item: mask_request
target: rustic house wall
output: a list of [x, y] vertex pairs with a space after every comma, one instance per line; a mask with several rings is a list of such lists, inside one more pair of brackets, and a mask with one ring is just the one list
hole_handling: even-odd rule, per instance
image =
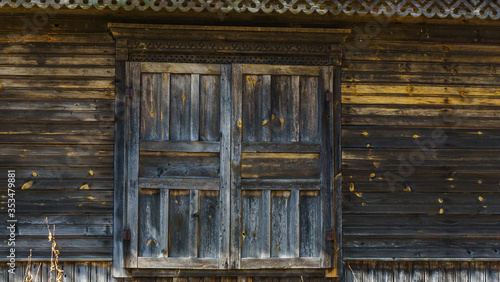
[[[364, 38], [364, 42], [356, 44], [356, 31], [345, 46], [342, 82], [343, 168], [343, 213], [344, 255], [346, 259], [398, 258], [433, 259], [459, 258], [466, 259], [489, 258], [497, 260], [500, 256], [500, 244], [496, 238], [488, 237], [500, 232], [498, 217], [500, 210], [499, 182], [500, 178], [500, 130], [499, 98], [500, 90], [500, 33], [498, 28], [485, 26], [432, 26], [423, 25], [403, 26], [392, 25]], [[356, 49], [360, 44], [366, 47]]]
[[[344, 257], [349, 260], [406, 258], [453, 259], [499, 259], [499, 240], [487, 236], [500, 233], [500, 226], [496, 219], [499, 212], [499, 107], [500, 82], [498, 73], [500, 36], [494, 27], [429, 27], [424, 25], [394, 26], [372, 36], [364, 48], [355, 43], [355, 32], [346, 46], [342, 80], [343, 120]], [[16, 169], [18, 184], [24, 188], [17, 191], [19, 227], [18, 257], [27, 257], [31, 247], [35, 258], [48, 256], [49, 247], [45, 219], [56, 226], [56, 235], [64, 259], [93, 261], [112, 259], [114, 106], [115, 73], [114, 42], [106, 29], [107, 20], [74, 19], [70, 16], [49, 16], [47, 24], [28, 15], [2, 18], [0, 24], [0, 170]], [[349, 262], [346, 267], [347, 281], [423, 281], [420, 277], [428, 277], [425, 281], [498, 281], [498, 262]], [[64, 262], [68, 281], [110, 281], [110, 262]], [[422, 144], [436, 146], [426, 151], [419, 149]], [[388, 175], [396, 179], [394, 186], [387, 182]], [[6, 281], [5, 268], [1, 268], [0, 275]], [[423, 164], [418, 157], [423, 153], [426, 158]]]
[[[0, 161], [1, 178], [6, 184], [7, 169], [16, 169], [18, 189], [15, 198], [17, 202], [18, 233], [16, 246], [17, 258], [28, 258], [29, 249], [33, 249], [33, 258], [50, 256], [46, 216], [51, 224], [56, 225], [56, 239], [63, 248], [62, 255], [65, 259], [103, 259], [110, 260], [112, 255], [113, 190], [114, 98], [114, 49], [114, 41], [108, 33], [104, 22], [90, 21], [86, 19], [58, 18], [54, 15], [42, 14], [38, 16], [27, 15], [14, 17], [2, 16], [0, 23]], [[6, 215], [6, 205], [2, 204], [2, 222]], [[0, 232], [3, 237], [7, 237], [7, 230], [3, 227]]]

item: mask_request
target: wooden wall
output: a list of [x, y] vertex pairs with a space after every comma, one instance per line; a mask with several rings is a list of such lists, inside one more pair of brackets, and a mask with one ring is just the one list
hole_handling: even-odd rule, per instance
[[[365, 48], [359, 48], [352, 35], [344, 53], [349, 55], [343, 67], [342, 87], [344, 256], [348, 259], [386, 259], [399, 258], [422, 259], [499, 259], [500, 242], [491, 236], [499, 234], [500, 228], [497, 218], [500, 211], [500, 143], [499, 96], [500, 36], [498, 31], [488, 27], [458, 28], [394, 25], [371, 37]], [[6, 170], [16, 168], [19, 187], [16, 197], [19, 223], [18, 257], [26, 257], [31, 247], [35, 258], [49, 256], [45, 217], [56, 226], [56, 239], [62, 247], [61, 258], [71, 260], [108, 260], [112, 259], [114, 106], [114, 42], [106, 30], [106, 21], [47, 16], [48, 23], [27, 15], [23, 17], [2, 17], [0, 31], [0, 181], [6, 181]], [[482, 262], [415, 262], [353, 262], [346, 267], [349, 281], [382, 281], [377, 277], [393, 277], [395, 281], [425, 281], [413, 278], [416, 271], [443, 281], [480, 281], [493, 276], [498, 282], [498, 264]], [[68, 272], [79, 273], [92, 281], [92, 275], [109, 275], [109, 264], [85, 263], [67, 263]], [[396, 178], [395, 186], [387, 182], [390, 177]], [[422, 151], [420, 145], [432, 146]], [[3, 228], [0, 236], [8, 235]], [[67, 281], [87, 281], [77, 278]], [[363, 31], [366, 25], [357, 24]], [[0, 219], [5, 221], [3, 210]]]
[[[106, 30], [105, 22], [61, 18], [55, 19], [56, 15], [43, 13], [36, 16], [30, 15], [15, 17], [2, 16], [0, 30], [0, 181], [6, 183], [7, 169], [15, 169], [17, 174], [16, 215], [19, 221], [16, 249], [18, 259], [27, 257], [32, 247], [34, 257], [50, 257], [50, 247], [47, 237], [46, 216], [51, 224], [56, 224], [56, 239], [62, 248], [61, 259], [112, 259], [113, 187], [114, 99], [115, 81], [114, 42]], [[6, 222], [6, 198], [2, 198], [0, 221]], [[7, 229], [1, 228], [0, 236], [7, 237]], [[1, 255], [5, 259], [3, 247]]]
[[[489, 27], [403, 26], [392, 25], [376, 33], [374, 28], [361, 44], [356, 44], [356, 28], [344, 50], [346, 57], [342, 73], [343, 203], [344, 256], [348, 259], [386, 259], [399, 258], [456, 259], [500, 258], [500, 242], [491, 236], [500, 234], [498, 215], [500, 211], [500, 95], [500, 31]], [[365, 31], [365, 25], [357, 24], [361, 31]], [[365, 48], [354, 48], [364, 44]]]
[[383, 262], [367, 261], [363, 262], [357, 261], [346, 263], [346, 273], [345, 282], [391, 281], [398, 282], [410, 281], [415, 282], [419, 281], [424, 282], [435, 282], [439, 281], [448, 282], [492, 282], [499, 281], [500, 265], [498, 262]]
[[[111, 262], [63, 262], [58, 265], [63, 271], [63, 282], [107, 282], [116, 281], [111, 275]], [[8, 269], [5, 264], [0, 264], [0, 281], [7, 282], [24, 282], [23, 278], [26, 271], [31, 271], [34, 278], [36, 277], [33, 282], [48, 282], [50, 277], [50, 262], [38, 263], [32, 263], [30, 266], [27, 262], [21, 263], [16, 264], [16, 274], [9, 274]], [[54, 270], [52, 278], [56, 275]]]

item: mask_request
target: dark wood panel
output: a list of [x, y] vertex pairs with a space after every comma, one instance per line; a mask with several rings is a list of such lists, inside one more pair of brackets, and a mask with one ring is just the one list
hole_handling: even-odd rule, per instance
[[201, 177], [211, 177], [215, 178], [219, 176], [219, 154], [215, 153], [200, 153], [168, 152], [145, 152], [141, 152], [140, 165], [140, 177], [156, 177], [177, 176], [188, 177], [192, 176]]
[[167, 177], [156, 178], [151, 177], [139, 177], [139, 188], [161, 189], [177, 189], [181, 190], [185, 189], [194, 190], [219, 190], [220, 182], [219, 178], [198, 177], [194, 178]]
[[140, 146], [140, 150], [147, 151], [154, 151], [177, 152], [220, 152], [220, 142], [209, 142], [193, 141], [195, 142], [187, 141], [171, 141], [167, 142], [159, 141], [141, 141]]
[[245, 178], [319, 178], [319, 154], [311, 154], [275, 153], [242, 153], [242, 177]]
[[169, 203], [169, 222], [168, 226], [169, 230], [169, 257], [174, 257], [178, 258], [182, 257], [187, 258], [189, 257], [189, 239], [190, 235], [189, 224], [191, 216], [189, 208], [190, 204], [189, 196], [189, 191], [170, 190]]

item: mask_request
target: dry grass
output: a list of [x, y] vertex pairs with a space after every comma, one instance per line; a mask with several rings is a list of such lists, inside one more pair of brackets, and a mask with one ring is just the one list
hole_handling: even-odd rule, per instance
[[[61, 268], [59, 264], [59, 259], [60, 251], [61, 247], [57, 243], [55, 237], [55, 224], [51, 232], [51, 230], [48, 222], [48, 218], [46, 218], [48, 233], [49, 233], [48, 238], [49, 242], [51, 242], [51, 262], [49, 274], [49, 278], [48, 282], [53, 282], [51, 281], [59, 282], [63, 282], [64, 272]], [[30, 255], [28, 258], [28, 264], [25, 272], [23, 282], [35, 282], [40, 280], [38, 278], [41, 266], [40, 262], [37, 268], [35, 276], [33, 276], [32, 269], [32, 254], [30, 249]]]
[[57, 243], [55, 237], [55, 225], [53, 225], [53, 231], [51, 232], [48, 222], [48, 220], [46, 217], [48, 231], [49, 233], [48, 239], [51, 244], [51, 265], [49, 274], [50, 274], [49, 278], [49, 282], [53, 281], [54, 275], [54, 271], [55, 273], [55, 281], [58, 282], [63, 282], [64, 271], [61, 269], [58, 263], [59, 256], [60, 252], [58, 249], [61, 249], [61, 247], [57, 245]]

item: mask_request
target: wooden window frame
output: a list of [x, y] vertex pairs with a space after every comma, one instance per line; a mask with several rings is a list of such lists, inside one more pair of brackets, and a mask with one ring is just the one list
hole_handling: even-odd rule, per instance
[[[341, 136], [340, 64], [341, 58], [340, 47], [351, 31], [344, 29], [318, 29], [218, 27], [168, 26], [120, 24], [109, 24], [109, 29], [116, 41], [116, 72], [117, 80], [115, 102], [116, 121], [115, 129], [115, 200], [113, 270], [114, 277], [128, 277], [140, 275], [146, 271], [134, 262], [129, 260], [131, 256], [127, 253], [133, 240], [126, 239], [138, 235], [125, 232], [128, 225], [126, 203], [135, 200], [127, 197], [126, 190], [131, 181], [139, 181], [134, 172], [126, 170], [130, 163], [137, 161], [129, 159], [128, 148], [130, 144], [127, 137], [129, 117], [135, 118], [127, 107], [127, 100], [138, 93], [133, 93], [134, 75], [127, 81], [126, 64], [141, 64], [132, 62], [151, 60], [169, 62], [240, 63], [263, 63], [307, 65], [319, 66], [323, 65], [332, 66], [334, 84], [329, 86], [333, 93], [323, 93], [329, 105], [327, 113], [329, 119], [333, 119], [331, 131], [333, 143], [330, 149], [333, 155], [332, 199], [334, 206], [334, 234], [327, 234], [333, 242], [333, 268], [312, 270], [265, 270], [249, 267], [243, 270], [185, 270], [186, 275], [199, 275], [200, 271], [208, 275], [244, 275], [250, 273], [257, 275], [302, 275], [323, 273], [328, 277], [341, 277], [343, 273], [342, 246], [341, 175]], [[176, 39], [189, 45], [192, 40], [187, 29], [208, 39], [204, 48], [193, 50], [182, 48], [174, 49], [166, 47], [174, 34]], [[213, 46], [224, 50], [224, 38], [239, 38], [240, 42], [233, 43], [233, 49], [221, 56], [210, 55], [217, 52], [207, 46]], [[265, 49], [269, 42], [277, 42], [278, 53], [271, 54]], [[173, 270], [158, 270], [160, 275], [177, 275]], [[314, 43], [305, 43], [303, 39], [296, 36], [306, 37]], [[240, 46], [250, 46], [253, 41], [253, 47], [246, 49]], [[132, 145], [139, 141], [131, 138]], [[300, 52], [296, 50], [310, 50], [305, 52]], [[143, 33], [146, 28], [149, 33]]]

